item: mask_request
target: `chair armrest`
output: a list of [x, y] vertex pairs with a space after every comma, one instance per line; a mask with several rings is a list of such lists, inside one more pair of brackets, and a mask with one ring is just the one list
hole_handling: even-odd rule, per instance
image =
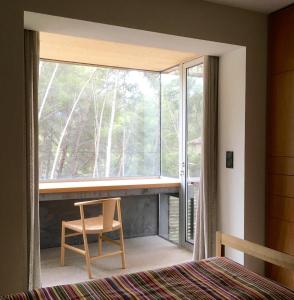
[[79, 202], [74, 203], [74, 206], [82, 206], [95, 205], [100, 204], [108, 200], [122, 200], [119, 198], [104, 198], [106, 199], [91, 200], [87, 201]]

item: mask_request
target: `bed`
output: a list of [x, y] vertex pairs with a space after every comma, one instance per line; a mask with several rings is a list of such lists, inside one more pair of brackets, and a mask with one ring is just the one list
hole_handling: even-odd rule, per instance
[[251, 299], [294, 300], [294, 291], [280, 285], [247, 269], [243, 266], [225, 257], [222, 257], [225, 245], [236, 248], [245, 252], [254, 252], [254, 256], [262, 255], [265, 261], [272, 262], [291, 269], [294, 265], [294, 260], [292, 256], [282, 254], [277, 251], [245, 241], [241, 240], [223, 234], [217, 233], [217, 253], [219, 256], [197, 262], [190, 262], [156, 270], [136, 273], [95, 280], [83, 283], [43, 288], [8, 296], [3, 298], [8, 300], [31, 299], [49, 300], [58, 299], [107, 299], [111, 300], [120, 299]]

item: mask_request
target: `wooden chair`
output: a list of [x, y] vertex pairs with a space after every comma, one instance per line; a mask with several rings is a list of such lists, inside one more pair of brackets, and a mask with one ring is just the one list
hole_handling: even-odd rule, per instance
[[[107, 199], [103, 199], [74, 203], [75, 206], [79, 206], [81, 219], [72, 221], [62, 221], [61, 246], [61, 265], [64, 266], [65, 249], [69, 249], [85, 256], [87, 269], [89, 278], [92, 278], [91, 265], [90, 266], [92, 260], [103, 258], [115, 255], [121, 255], [122, 268], [126, 268], [125, 258], [125, 254], [122, 222], [121, 215], [120, 198], [111, 198]], [[98, 234], [98, 256], [90, 256], [87, 238], [89, 234]], [[84, 217], [84, 207], [92, 205], [102, 205], [102, 214], [97, 217], [87, 218]], [[68, 237], [77, 236], [81, 235], [83, 236], [84, 250], [65, 243], [65, 238]], [[118, 251], [102, 254], [102, 240], [116, 244], [120, 246], [120, 250]], [[120, 237], [119, 241], [113, 240], [106, 236], [103, 236], [103, 233], [117, 231], [118, 229], [120, 233]], [[65, 234], [66, 229], [74, 231], [74, 233]], [[117, 220], [115, 220], [115, 210], [117, 210]]]

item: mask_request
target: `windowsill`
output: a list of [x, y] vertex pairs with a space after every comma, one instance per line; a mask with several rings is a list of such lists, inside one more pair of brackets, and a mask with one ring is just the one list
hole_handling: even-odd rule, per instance
[[180, 188], [180, 180], [175, 178], [156, 178], [154, 179], [130, 179], [112, 180], [90, 181], [53, 182], [41, 183], [39, 185], [39, 194], [62, 193], [87, 192], [105, 191], [118, 190], [141, 189], [158, 188]]

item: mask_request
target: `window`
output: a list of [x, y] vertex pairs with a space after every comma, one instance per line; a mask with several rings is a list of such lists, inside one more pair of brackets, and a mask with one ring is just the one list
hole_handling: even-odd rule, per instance
[[[161, 172], [162, 176], [179, 178], [179, 148], [181, 139], [180, 134], [180, 116], [181, 94], [181, 79], [179, 70], [179, 66], [161, 73]], [[174, 195], [160, 194], [159, 209], [160, 216], [159, 219], [159, 235], [175, 243], [180, 244], [180, 222], [179, 218], [180, 214], [180, 198]]]
[[[161, 194], [159, 206], [160, 219], [159, 226], [159, 234], [163, 237], [176, 243], [180, 243], [189, 246], [194, 243], [195, 213], [195, 209], [199, 199], [199, 187], [201, 167], [202, 136], [203, 122], [203, 60], [200, 58], [183, 64], [178, 67], [166, 71], [161, 74], [161, 175], [171, 177], [179, 177], [179, 148], [185, 147], [181, 156], [181, 178], [184, 186], [183, 199], [181, 200], [173, 195]], [[181, 232], [185, 232], [185, 236], [180, 235]]]
[[198, 178], [200, 177], [200, 162], [201, 154], [202, 134], [203, 112], [203, 63], [200, 64], [187, 69], [187, 135], [187, 153], [188, 175], [189, 179]]
[[[159, 204], [160, 221], [159, 226], [159, 235], [179, 244], [194, 244], [195, 209], [199, 199], [199, 188], [202, 145], [203, 109], [203, 58], [198, 58], [161, 72], [78, 64], [44, 60], [40, 60], [39, 93], [39, 154], [40, 180], [68, 180], [140, 177], [157, 177], [161, 176], [179, 178], [183, 187], [182, 199], [176, 194], [161, 194]], [[181, 170], [181, 176], [179, 176], [179, 165]]]
[[75, 178], [96, 178], [134, 176], [160, 176], [160, 73], [143, 71], [62, 63], [50, 61], [40, 61], [39, 94], [39, 154], [40, 180]]
[[203, 121], [203, 63], [200, 63], [186, 68], [186, 107], [186, 147], [187, 151], [186, 155], [187, 165], [186, 192], [186, 201], [185, 205], [186, 215], [186, 242], [194, 244], [195, 213], [195, 209], [199, 198], [199, 186], [201, 166], [202, 135]]
[[161, 75], [161, 175], [169, 177], [179, 177], [179, 148], [180, 136], [179, 120], [181, 97], [181, 88], [180, 79], [179, 68], [176, 68], [169, 71], [163, 72]]

